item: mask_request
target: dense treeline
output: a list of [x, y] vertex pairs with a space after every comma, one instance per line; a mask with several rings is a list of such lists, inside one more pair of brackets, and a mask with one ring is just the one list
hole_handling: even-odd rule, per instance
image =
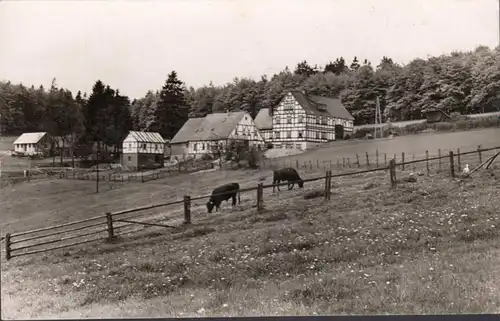
[[71, 134], [80, 141], [101, 141], [111, 144], [119, 142], [130, 129], [158, 131], [166, 138], [172, 138], [189, 116], [202, 116], [212, 112], [244, 110], [255, 116], [260, 109], [275, 106], [286, 91], [294, 89], [307, 91], [313, 94], [340, 98], [356, 119], [355, 124], [373, 123], [375, 100], [379, 96], [383, 115], [394, 121], [422, 118], [422, 113], [429, 109], [440, 108], [449, 113], [458, 112], [465, 114], [500, 110], [500, 52], [486, 47], [480, 47], [471, 52], [457, 52], [427, 59], [416, 59], [404, 66], [394, 63], [391, 58], [385, 56], [375, 68], [368, 60], [359, 61], [356, 56], [349, 64], [344, 58], [340, 57], [322, 67], [312, 66], [306, 61], [299, 62], [294, 70], [285, 69], [269, 78], [264, 75], [258, 80], [247, 78], [236, 78], [230, 83], [220, 86], [208, 85], [198, 88], [187, 88], [174, 71], [169, 74], [163, 87], [155, 91], [151, 90], [143, 97], [130, 102], [129, 98], [99, 81], [95, 83], [91, 94], [87, 97], [78, 92], [75, 98], [69, 90], [58, 88], [54, 81], [50, 89], [26, 87], [21, 84], [0, 83], [0, 130], [5, 134], [18, 134], [23, 132], [44, 130], [58, 136]]

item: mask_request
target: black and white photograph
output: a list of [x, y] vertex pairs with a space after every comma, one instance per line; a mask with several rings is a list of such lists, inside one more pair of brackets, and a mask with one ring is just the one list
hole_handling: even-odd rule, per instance
[[1, 320], [60, 319], [390, 315], [500, 314], [500, 0], [106, 0], [84, 1], [70, 0], [0, 1], [0, 214]]

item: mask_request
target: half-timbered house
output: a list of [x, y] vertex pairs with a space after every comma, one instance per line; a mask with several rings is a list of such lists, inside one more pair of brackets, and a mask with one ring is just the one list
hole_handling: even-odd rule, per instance
[[156, 132], [152, 132], [130, 131], [129, 133], [123, 141], [122, 146], [121, 164], [135, 170], [145, 168], [164, 167], [164, 161], [166, 142], [160, 134]]
[[262, 148], [264, 144], [264, 141], [252, 118], [249, 113], [241, 111], [236, 112], [220, 113], [209, 114], [204, 117], [190, 118], [177, 133], [170, 142], [171, 152], [171, 156], [198, 157], [204, 154], [209, 154], [219, 150], [227, 149], [231, 142], [240, 141], [251, 147]]
[[272, 134], [269, 139], [273, 144], [275, 148], [294, 148], [305, 150], [336, 139], [343, 139], [347, 134], [352, 135], [354, 117], [348, 112], [339, 99], [310, 95], [300, 91], [292, 91], [286, 94], [272, 113]]

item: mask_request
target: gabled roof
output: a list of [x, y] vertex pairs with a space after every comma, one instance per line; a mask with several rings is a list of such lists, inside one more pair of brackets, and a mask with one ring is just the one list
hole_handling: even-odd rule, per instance
[[269, 108], [262, 108], [258, 113], [254, 121], [256, 127], [260, 130], [272, 129], [272, 118], [269, 114]]
[[240, 112], [218, 113], [209, 114], [204, 117], [194, 118], [190, 118], [177, 133], [170, 142], [172, 144], [189, 142], [190, 141], [201, 141], [225, 139], [229, 138], [229, 136], [244, 116], [249, 114], [245, 112], [241, 111]]
[[125, 140], [127, 140], [131, 139], [138, 142], [143, 143], [160, 143], [165, 144], [166, 142], [160, 134], [156, 132], [148, 132], [134, 131], [130, 131]]
[[45, 132], [34, 132], [32, 133], [24, 133], [19, 137], [15, 140], [13, 144], [35, 144], [39, 142], [47, 133]]
[[[307, 95], [300, 91], [291, 91], [290, 93], [292, 94], [299, 104], [303, 107], [306, 112], [313, 113], [318, 116], [330, 116], [343, 119], [354, 120], [354, 118], [347, 110], [341, 102], [340, 99], [311, 95]], [[319, 110], [317, 105], [322, 105], [325, 110]]]

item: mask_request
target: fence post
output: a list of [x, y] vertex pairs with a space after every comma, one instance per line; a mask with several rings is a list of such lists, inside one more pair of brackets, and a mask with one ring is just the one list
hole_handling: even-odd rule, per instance
[[367, 166], [369, 166], [370, 165], [368, 152], [366, 152], [366, 156]]
[[326, 171], [325, 182], [325, 188], [324, 199], [326, 200], [328, 199], [329, 189], [330, 191], [329, 186], [329, 171]]
[[340, 169], [340, 162], [338, 158], [337, 159], [337, 168]]
[[395, 165], [395, 161], [396, 160], [392, 159], [389, 161], [390, 179], [391, 183], [391, 187], [393, 187], [393, 189], [396, 185], [396, 176]]
[[189, 195], [185, 195], [184, 198], [184, 220], [183, 224], [187, 224], [185, 225], [191, 224], [191, 200]]
[[457, 148], [457, 159], [458, 171], [461, 171], [462, 170], [461, 165], [461, 161], [460, 148]]
[[482, 156], [481, 149], [481, 145], [478, 145], [477, 149], [479, 158], [479, 162], [481, 165], [482, 161]]
[[8, 232], [5, 236], [5, 241], [6, 259], [7, 261], [11, 259], [11, 244], [10, 238], [11, 240], [11, 234], [9, 233]]
[[403, 172], [405, 169], [405, 154], [403, 151], [401, 157], [402, 167]]
[[318, 158], [316, 164], [317, 162], [317, 168], [319, 169], [320, 168], [319, 164], [319, 160]]
[[348, 156], [347, 161], [349, 168], [351, 168], [350, 157], [349, 158]]
[[450, 170], [452, 178], [456, 177], [455, 176], [454, 159], [454, 155], [453, 151], [451, 151], [449, 152], [450, 166]]
[[259, 183], [257, 187], [257, 211], [260, 212], [262, 211], [263, 207], [263, 183]]
[[329, 160], [329, 167], [331, 170], [332, 166], [332, 162], [333, 161]]
[[299, 162], [300, 161], [296, 160], [296, 169], [299, 169]]
[[309, 160], [309, 166], [311, 170], [312, 168], [312, 162], [313, 161]]
[[413, 165], [413, 172], [417, 171], [416, 170], [416, 166], [414, 160], [415, 162], [415, 155], [414, 153], [412, 157]]
[[343, 157], [342, 167], [345, 168], [345, 162], [346, 164], [345, 160], [345, 157]]
[[438, 149], [438, 155], [439, 159], [438, 160], [439, 168], [439, 172], [441, 172], [442, 166], [441, 151], [441, 149]]
[[426, 155], [426, 165], [427, 173], [429, 176], [429, 154], [427, 149], [425, 153]]
[[360, 165], [359, 156], [360, 155], [356, 154], [356, 162], [359, 169], [360, 167]]
[[387, 165], [387, 155], [388, 154], [384, 153], [384, 165]]
[[108, 239], [110, 241], [112, 241], [114, 237], [114, 235], [113, 222], [111, 213], [107, 212], [106, 215], [107, 221]]
[[376, 150], [376, 168], [380, 167], [379, 166], [379, 153], [377, 148]]

